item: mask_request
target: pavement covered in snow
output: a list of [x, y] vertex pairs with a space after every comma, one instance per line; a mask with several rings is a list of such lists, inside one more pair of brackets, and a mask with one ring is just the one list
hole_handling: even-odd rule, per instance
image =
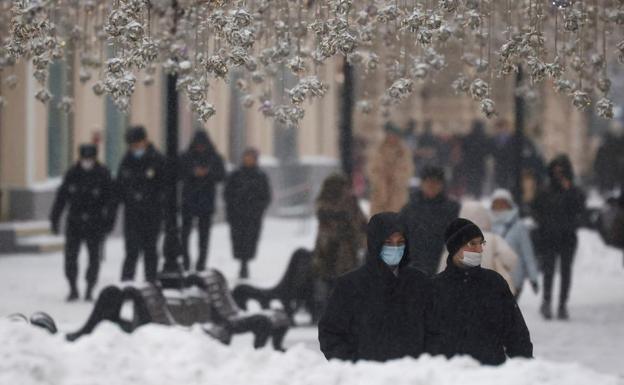
[[[624, 269], [621, 252], [604, 246], [595, 233], [581, 229], [569, 307], [572, 320], [545, 322], [538, 314], [540, 299], [526, 287], [520, 304], [531, 333], [536, 361], [512, 360], [500, 368], [480, 368], [472, 359], [460, 358], [449, 361], [439, 358], [424, 357], [417, 361], [406, 359], [383, 365], [371, 363], [348, 364], [335, 362], [327, 363], [318, 350], [315, 327], [292, 328], [286, 338], [286, 355], [269, 350], [255, 351], [251, 349], [251, 335], [235, 337], [232, 347], [224, 347], [211, 340], [199, 330], [146, 325], [132, 335], [122, 334], [115, 325], [103, 324], [91, 335], [73, 344], [64, 342], [62, 335], [50, 337], [40, 330], [21, 324], [0, 322], [0, 384], [207, 384], [211, 383], [300, 384], [458, 384], [624, 384]], [[62, 333], [73, 331], [85, 321], [92, 307], [91, 302], [66, 303], [67, 285], [63, 276], [62, 254], [0, 256], [0, 318], [15, 312], [30, 314], [39, 310], [47, 311], [55, 318]], [[273, 285], [282, 275], [291, 253], [298, 247], [313, 247], [316, 227], [314, 221], [268, 219], [265, 223], [257, 258], [251, 265], [251, 284]], [[236, 282], [238, 266], [231, 257], [228, 226], [220, 224], [213, 227], [208, 265], [222, 270], [233, 286]], [[123, 242], [118, 238], [107, 241], [99, 288], [118, 281], [123, 257]], [[81, 277], [85, 273], [86, 254], [81, 256]]]

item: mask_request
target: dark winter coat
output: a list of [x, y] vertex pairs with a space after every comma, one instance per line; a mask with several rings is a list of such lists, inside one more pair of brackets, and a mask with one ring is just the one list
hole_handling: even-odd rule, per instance
[[57, 229], [63, 209], [69, 204], [69, 210], [66, 221], [66, 232], [87, 237], [92, 236], [99, 236], [110, 230], [114, 220], [113, 199], [113, 190], [114, 186], [108, 168], [96, 162], [93, 169], [86, 171], [78, 163], [68, 170], [58, 191], [49, 217], [53, 228]]
[[125, 225], [150, 225], [159, 228], [162, 218], [167, 193], [166, 160], [150, 143], [142, 157], [136, 158], [129, 150], [125, 155], [120, 164], [116, 182], [116, 189], [117, 201], [124, 204]]
[[327, 359], [383, 361], [407, 356], [418, 357], [425, 350], [425, 312], [430, 304], [431, 292], [430, 281], [419, 271], [407, 266], [407, 251], [404, 255], [399, 268], [398, 276], [395, 276], [379, 257], [382, 246], [389, 235], [397, 231], [402, 231], [397, 213], [383, 213], [372, 218], [368, 225], [368, 257], [365, 265], [338, 278], [333, 292], [318, 327], [320, 347]]
[[494, 271], [478, 267], [463, 269], [456, 266], [449, 260], [447, 268], [433, 279], [433, 309], [430, 315], [431, 321], [428, 326], [427, 351], [433, 355], [442, 354], [449, 358], [455, 355], [469, 355], [484, 364], [495, 365], [503, 363], [507, 357], [532, 357], [532, 346], [528, 329], [518, 306], [504, 278]]
[[624, 183], [624, 137], [618, 136], [611, 134], [607, 134], [604, 138], [602, 143], [597, 152], [594, 164], [594, 169], [597, 181], [601, 190], [607, 190], [619, 187]]
[[271, 201], [271, 190], [267, 175], [257, 167], [242, 167], [229, 175], [225, 183], [224, 197], [226, 205], [227, 220], [231, 225], [235, 225], [249, 221], [261, 221], [263, 214], [268, 207]]
[[[179, 175], [182, 182], [182, 209], [183, 213], [195, 215], [212, 215], [215, 208], [215, 196], [216, 184], [224, 180], [225, 176], [225, 169], [223, 159], [217, 152], [215, 148], [206, 135], [196, 135], [189, 147], [189, 150], [182, 155], [180, 159], [180, 170]], [[208, 169], [208, 173], [204, 176], [199, 176], [195, 175], [195, 170], [200, 167], [204, 167]], [[202, 153], [194, 148], [199, 144], [205, 145], [205, 149]]]
[[503, 137], [495, 138], [493, 142], [493, 155], [495, 162], [495, 181], [497, 186], [503, 188], [511, 190], [515, 189], [517, 183], [515, 173], [516, 161], [518, 155], [517, 151], [522, 145], [522, 150], [520, 154], [521, 160], [521, 168], [524, 170], [529, 170], [535, 177], [539, 186], [545, 175], [545, 164], [542, 156], [533, 142], [527, 136], [514, 134], [507, 137]]
[[571, 164], [567, 157], [556, 157], [549, 166], [550, 185], [537, 195], [531, 207], [533, 216], [538, 226], [534, 236], [536, 249], [542, 251], [546, 248], [564, 242], [570, 242], [576, 238], [576, 231], [582, 223], [586, 211], [585, 202], [585, 194], [574, 185], [566, 191], [555, 178], [553, 171], [556, 166], [561, 166], [565, 175], [573, 182], [574, 176]]
[[433, 276], [437, 271], [444, 248], [444, 233], [449, 224], [458, 217], [460, 207], [458, 203], [450, 199], [443, 193], [432, 199], [426, 199], [420, 191], [416, 191], [412, 196], [409, 203], [401, 210], [402, 221], [407, 225], [407, 238], [410, 245], [409, 258], [413, 267], [417, 268], [429, 276]]
[[489, 137], [485, 134], [483, 128], [475, 128], [467, 135], [462, 139], [462, 170], [468, 175], [463, 175], [468, 178], [477, 178], [481, 180], [485, 178], [485, 162], [487, 157], [491, 152], [491, 146], [492, 142]]

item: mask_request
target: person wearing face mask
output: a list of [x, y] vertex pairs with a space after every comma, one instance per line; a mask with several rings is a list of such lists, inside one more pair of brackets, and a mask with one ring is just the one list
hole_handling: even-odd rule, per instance
[[180, 157], [180, 169], [179, 176], [182, 182], [182, 233], [183, 259], [185, 271], [190, 269], [191, 261], [189, 247], [189, 239], [194, 220], [197, 220], [198, 234], [198, 255], [195, 267], [196, 271], [205, 270], [213, 215], [215, 210], [216, 185], [225, 179], [225, 170], [223, 160], [206, 132], [202, 130], [196, 131], [187, 151]]
[[504, 238], [504, 239], [516, 253], [519, 259], [511, 274], [515, 291], [516, 300], [520, 295], [523, 287], [524, 281], [528, 278], [532, 288], [535, 293], [539, 291], [537, 265], [533, 248], [528, 229], [521, 219], [519, 215], [518, 209], [513, 200], [511, 193], [507, 190], [501, 189], [496, 189], [492, 196], [491, 212], [493, 219], [492, 231]]
[[431, 303], [431, 283], [423, 273], [408, 266], [407, 250], [404, 227], [397, 213], [384, 212], [373, 216], [367, 226], [367, 243], [368, 253], [365, 265], [337, 278], [335, 286], [318, 326], [318, 336], [321, 350], [327, 359], [384, 361], [408, 356], [416, 357], [425, 352], [426, 315]]
[[549, 186], [537, 195], [531, 207], [531, 213], [538, 225], [534, 237], [542, 258], [543, 276], [543, 300], [540, 311], [545, 319], [552, 319], [551, 300], [553, 279], [555, 271], [556, 260], [559, 259], [561, 282], [559, 297], [558, 318], [564, 320], [569, 318], [567, 304], [571, 282], [573, 261], [578, 241], [576, 232], [580, 226], [586, 213], [585, 198], [584, 192], [574, 184], [574, 174], [571, 162], [567, 155], [559, 155], [552, 160], [549, 166], [549, 173], [550, 181]]
[[533, 349], [528, 328], [507, 283], [501, 275], [494, 271], [480, 267], [485, 239], [480, 228], [472, 222], [464, 218], [457, 218], [448, 227], [445, 233], [446, 247], [449, 253], [446, 269], [433, 279], [433, 306], [430, 317], [434, 322], [427, 322], [427, 351], [433, 355], [443, 355], [449, 358], [458, 355], [469, 355], [485, 365], [499, 365], [506, 361], [507, 357], [520, 357], [531, 358]]
[[116, 181], [116, 204], [124, 204], [124, 234], [126, 255], [123, 263], [121, 281], [134, 280], [136, 267], [141, 252], [144, 258], [145, 280], [151, 282], [156, 280], [158, 264], [157, 242], [163, 219], [167, 187], [166, 182], [166, 158], [148, 141], [145, 129], [141, 126], [133, 126], [126, 131], [126, 141], [128, 145], [128, 150], [120, 164]]
[[102, 247], [106, 233], [110, 232], [114, 218], [114, 211], [112, 205], [113, 183], [108, 169], [97, 161], [97, 146], [90, 144], [84, 144], [79, 147], [80, 160], [68, 170], [56, 195], [50, 215], [51, 228], [53, 233], [58, 234], [61, 216], [66, 206], [69, 206], [65, 228], [65, 275], [69, 283], [70, 293], [66, 300], [73, 301], [78, 300], [79, 294], [77, 283], [79, 254], [82, 243], [86, 243], [89, 255], [89, 262], [86, 274], [87, 285], [85, 295], [85, 300], [91, 300], [93, 291], [98, 278]]

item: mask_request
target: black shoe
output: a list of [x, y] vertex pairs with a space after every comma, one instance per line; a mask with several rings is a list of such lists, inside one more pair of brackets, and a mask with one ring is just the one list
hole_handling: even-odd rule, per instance
[[72, 289], [66, 300], [68, 301], [66, 302], [72, 302], [78, 300], [79, 296], [79, 294], [77, 290], [76, 289]]
[[540, 312], [544, 318], [544, 319], [548, 320], [552, 319], [552, 312], [551, 308], [550, 303], [546, 302], [543, 302], [540, 308]]
[[86, 300], [84, 301], [89, 301], [89, 302], [93, 300], [92, 295], [94, 287], [94, 285], [88, 285], [85, 295], [84, 299]]
[[563, 320], [569, 320], [569, 314], [566, 305], [560, 305], [558, 309], [558, 319]]
[[239, 278], [243, 279], [247, 279], [249, 277], [249, 273], [247, 264], [242, 264], [241, 267], [239, 274]]

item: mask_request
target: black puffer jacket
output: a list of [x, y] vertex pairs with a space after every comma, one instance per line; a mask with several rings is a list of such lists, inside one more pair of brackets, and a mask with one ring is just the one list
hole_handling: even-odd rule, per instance
[[381, 249], [388, 236], [397, 231], [404, 232], [397, 213], [381, 213], [372, 217], [367, 227], [368, 247], [368, 259], [365, 265], [338, 278], [326, 310], [319, 323], [319, 340], [321, 348], [327, 359], [336, 358], [346, 360], [368, 360], [383, 361], [408, 356], [417, 357], [425, 351], [425, 311], [430, 306], [431, 290], [430, 281], [418, 270], [408, 267], [407, 248], [399, 267], [398, 276], [395, 276], [379, 257]]
[[113, 206], [113, 197], [114, 185], [108, 169], [97, 162], [92, 170], [86, 171], [78, 163], [68, 170], [58, 191], [51, 211], [50, 218], [53, 228], [58, 228], [59, 221], [64, 208], [69, 204], [69, 211], [67, 217], [66, 231], [75, 235], [97, 236], [109, 231], [115, 218]]
[[420, 270], [429, 276], [433, 276], [437, 271], [444, 247], [444, 233], [449, 224], [458, 217], [460, 207], [458, 203], [448, 198], [444, 192], [432, 199], [427, 199], [420, 191], [416, 191], [410, 198], [409, 202], [401, 211], [402, 220], [407, 226], [407, 239], [410, 245], [409, 257], [412, 266]]
[[[213, 215], [215, 204], [215, 196], [216, 184], [225, 179], [225, 169], [222, 157], [218, 154], [216, 149], [206, 133], [202, 131], [197, 131], [189, 147], [188, 151], [183, 154], [180, 159], [180, 171], [179, 176], [183, 183], [182, 192], [182, 209], [183, 213], [199, 215]], [[203, 169], [207, 170], [206, 175], [196, 175], [196, 169]], [[198, 151], [199, 146], [203, 147], [203, 151]]]
[[450, 257], [445, 270], [433, 279], [434, 300], [428, 328], [427, 351], [434, 355], [440, 354], [450, 357], [463, 354], [472, 356], [483, 364], [496, 365], [503, 363], [507, 357], [532, 357], [532, 346], [528, 329], [518, 306], [505, 280], [494, 271], [477, 267], [466, 269], [459, 268], [452, 263]]

